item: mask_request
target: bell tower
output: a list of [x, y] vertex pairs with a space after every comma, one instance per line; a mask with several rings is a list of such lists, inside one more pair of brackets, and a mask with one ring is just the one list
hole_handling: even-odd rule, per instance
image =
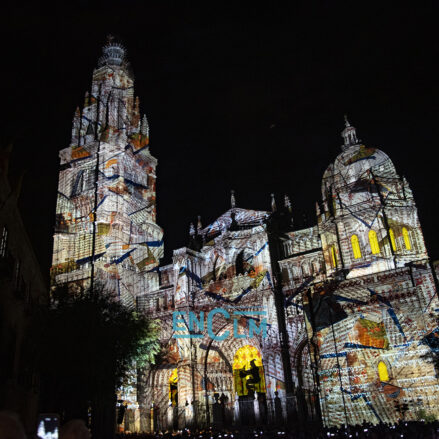
[[85, 93], [84, 105], [76, 110], [73, 120], [70, 146], [59, 151], [60, 165], [51, 278], [52, 288], [67, 283], [72, 290], [101, 285], [108, 291], [113, 291], [125, 304], [134, 303], [137, 295], [158, 287], [157, 275], [151, 270], [157, 266], [163, 254], [163, 230], [156, 223], [156, 191], [155, 187], [157, 159], [151, 155], [149, 145], [149, 126], [146, 116], [141, 117], [139, 99], [134, 97], [134, 80], [127, 61], [125, 48], [110, 36], [97, 66], [93, 73], [91, 91]]

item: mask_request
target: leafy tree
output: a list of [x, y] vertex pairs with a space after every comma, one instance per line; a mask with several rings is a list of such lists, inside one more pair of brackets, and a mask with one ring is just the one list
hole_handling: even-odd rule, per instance
[[38, 346], [36, 360], [42, 373], [42, 393], [44, 410], [60, 412], [65, 420], [79, 417], [87, 420], [88, 407], [91, 407], [91, 421], [93, 437], [102, 438], [112, 437], [114, 432], [115, 399], [115, 392], [136, 365], [140, 368], [149, 362], [154, 362], [154, 358], [159, 350], [158, 335], [158, 324], [135, 310], [122, 304], [98, 285], [93, 292], [88, 289], [75, 295], [70, 294], [65, 288], [60, 288], [54, 292], [52, 305], [46, 310], [42, 310], [35, 322], [31, 344]]

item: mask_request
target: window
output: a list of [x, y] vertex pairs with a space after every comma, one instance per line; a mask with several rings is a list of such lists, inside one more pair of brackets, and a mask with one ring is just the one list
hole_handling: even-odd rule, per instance
[[381, 382], [388, 382], [389, 380], [388, 368], [387, 368], [386, 364], [382, 361], [381, 360], [378, 364], [378, 370], [379, 378]]
[[390, 227], [389, 232], [390, 240], [393, 251], [395, 251], [397, 250], [396, 245], [395, 236], [394, 232]]
[[335, 247], [334, 245], [330, 247], [331, 259], [333, 267], [333, 268], [337, 268], [337, 257]]
[[18, 289], [19, 289], [20, 285], [20, 271], [21, 267], [20, 260], [18, 259], [16, 260], [15, 269], [15, 273], [14, 278], [15, 288]]
[[351, 242], [353, 253], [355, 259], [358, 259], [362, 257], [361, 251], [359, 243], [359, 240], [357, 235], [352, 235], [351, 238]]
[[370, 230], [369, 233], [369, 241], [372, 254], [378, 254], [380, 253], [380, 249], [378, 241], [376, 232], [374, 230]]
[[2, 232], [0, 244], [0, 257], [6, 257], [7, 246], [8, 238], [8, 232], [5, 226], [4, 225]]
[[404, 241], [405, 246], [407, 250], [411, 250], [412, 248], [412, 247], [408, 230], [406, 229], [408, 228], [403, 227], [402, 229], [402, 233]]
[[238, 255], [236, 259], [236, 275], [240, 274], [244, 274], [244, 251], [241, 251]]

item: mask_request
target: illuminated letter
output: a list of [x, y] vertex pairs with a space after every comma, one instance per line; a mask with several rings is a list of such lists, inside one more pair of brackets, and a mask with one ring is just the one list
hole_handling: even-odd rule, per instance
[[238, 319], [235, 318], [233, 322], [233, 326], [234, 338], [239, 339], [246, 338], [246, 335], [244, 334], [239, 334], [238, 331]]
[[200, 313], [200, 317], [198, 321], [194, 312], [190, 311], [189, 314], [189, 329], [190, 331], [194, 331], [194, 323], [195, 323], [199, 331], [204, 331], [204, 313], [202, 310]]
[[253, 335], [253, 330], [255, 334], [260, 334], [262, 331], [262, 338], [264, 338], [267, 336], [266, 329], [267, 322], [265, 318], [263, 318], [260, 325], [258, 329], [258, 327], [253, 319], [250, 319], [249, 324], [249, 337], [251, 338]]
[[351, 243], [353, 252], [354, 258], [357, 259], [361, 258], [361, 251], [359, 243], [359, 240], [357, 235], [352, 235], [351, 239]]
[[[178, 326], [181, 322], [184, 326], [185, 324], [184, 318], [180, 318], [178, 317], [186, 313], [183, 311], [174, 311], [173, 314], [173, 331], [181, 331], [185, 329], [185, 327]], [[185, 338], [189, 335], [178, 334], [174, 334], [173, 338]]]
[[216, 308], [209, 312], [208, 316], [207, 325], [208, 333], [211, 338], [215, 340], [221, 341], [228, 337], [230, 332], [226, 331], [223, 335], [219, 336], [216, 335], [213, 331], [212, 325], [213, 317], [214, 315], [218, 313], [223, 315], [226, 319], [227, 319], [231, 318], [228, 312], [220, 308]]

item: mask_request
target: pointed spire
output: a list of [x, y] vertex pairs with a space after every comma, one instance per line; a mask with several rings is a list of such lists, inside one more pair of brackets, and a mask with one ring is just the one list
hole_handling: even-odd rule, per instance
[[199, 214], [197, 222], [197, 232], [199, 235], [202, 229], [201, 217]]
[[350, 147], [359, 143], [359, 140], [357, 139], [355, 127], [351, 126], [347, 118], [347, 115], [344, 116], [345, 122], [345, 128], [342, 132], [341, 135], [344, 140], [344, 144], [342, 147], [343, 151]]
[[235, 191], [232, 188], [231, 193], [231, 207], [232, 209], [236, 207]]
[[271, 193], [271, 206], [272, 212], [276, 212], [277, 209], [276, 204], [274, 193]]
[[318, 202], [315, 203], [316, 209], [316, 215], [319, 216], [320, 216], [321, 213], [319, 204], [318, 203]]
[[84, 99], [84, 108], [88, 107], [89, 105], [89, 93], [90, 92], [86, 91]]
[[290, 213], [292, 212], [292, 208], [290, 199], [288, 195], [286, 193], [284, 196], [284, 206]]
[[195, 234], [195, 228], [193, 223], [191, 222], [190, 224], [189, 233], [192, 238]]
[[147, 118], [145, 114], [144, 114], [141, 125], [141, 129], [140, 130], [142, 135], [144, 135], [147, 137], [149, 137], [149, 126]]

